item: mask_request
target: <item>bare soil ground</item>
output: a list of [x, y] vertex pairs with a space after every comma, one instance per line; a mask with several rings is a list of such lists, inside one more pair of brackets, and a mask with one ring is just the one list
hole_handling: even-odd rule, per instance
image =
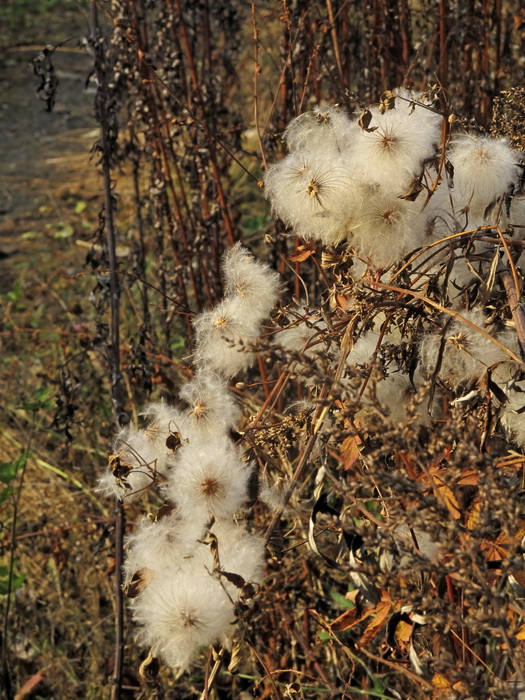
[[[90, 56], [78, 49], [58, 50], [51, 56], [59, 81], [56, 105], [51, 112], [46, 111], [46, 104], [37, 95], [39, 80], [33, 73], [31, 61], [39, 53], [37, 45], [30, 47], [14, 47], [5, 51], [0, 70], [0, 130], [2, 134], [3, 154], [0, 164], [0, 225], [1, 249], [7, 257], [3, 264], [2, 291], [7, 291], [10, 276], [9, 267], [23, 263], [24, 256], [35, 254], [40, 249], [64, 248], [64, 239], [69, 238], [60, 223], [76, 208], [78, 200], [87, 201], [97, 193], [98, 179], [94, 165], [89, 163], [89, 151], [97, 136], [96, 124], [93, 115], [93, 94], [85, 88], [90, 69]], [[57, 228], [64, 233], [57, 237]]]

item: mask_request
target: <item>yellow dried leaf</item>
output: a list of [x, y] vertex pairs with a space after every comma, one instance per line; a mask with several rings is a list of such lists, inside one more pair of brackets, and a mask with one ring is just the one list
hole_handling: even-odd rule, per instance
[[434, 687], [440, 689], [450, 689], [453, 687], [446, 678], [442, 674], [436, 673], [432, 678], [431, 682]]
[[395, 639], [399, 642], [403, 642], [408, 643], [411, 637], [413, 629], [413, 625], [403, 620], [400, 620], [396, 627], [395, 632]]
[[446, 507], [447, 507], [451, 515], [455, 519], [461, 519], [461, 513], [458, 502], [455, 496], [452, 491], [448, 486], [444, 485], [440, 485], [438, 488], [444, 499]]
[[474, 502], [472, 507], [468, 516], [466, 525], [469, 530], [472, 530], [478, 527], [480, 521], [481, 507], [481, 501]]
[[518, 631], [515, 636], [516, 639], [521, 640], [525, 640], [525, 624], [523, 624]]
[[360, 591], [356, 588], [355, 590], [347, 592], [345, 595], [345, 598], [355, 604], [357, 596], [358, 596]]

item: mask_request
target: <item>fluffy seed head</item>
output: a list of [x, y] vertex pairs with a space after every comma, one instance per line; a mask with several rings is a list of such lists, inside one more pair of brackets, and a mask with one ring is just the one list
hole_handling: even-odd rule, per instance
[[188, 437], [191, 442], [207, 441], [223, 435], [237, 424], [240, 417], [240, 410], [231, 393], [220, 376], [211, 372], [199, 371], [192, 380], [183, 386], [180, 391], [180, 398], [185, 401], [188, 407], [181, 418], [180, 429], [183, 435]]
[[513, 184], [519, 181], [520, 171], [518, 164], [520, 160], [519, 156], [503, 139], [494, 139], [487, 136], [465, 135], [455, 139], [447, 155], [454, 168], [453, 187], [451, 192], [456, 210], [467, 208], [473, 210], [474, 215], [482, 216], [485, 209], [500, 196], [506, 193]]
[[257, 339], [260, 329], [260, 319], [251, 316], [239, 298], [230, 296], [225, 299], [210, 311], [205, 311], [195, 318], [194, 323], [196, 337], [195, 362], [199, 368], [216, 372], [228, 378], [248, 369], [254, 360], [254, 354], [246, 347]]
[[235, 298], [245, 309], [245, 313], [249, 314], [252, 318], [262, 320], [268, 316], [276, 303], [280, 288], [280, 276], [267, 266], [256, 261], [246, 248], [237, 244], [225, 254], [223, 261], [223, 269], [225, 281], [225, 295]]
[[201, 513], [203, 518], [214, 516], [218, 518], [231, 518], [241, 508], [247, 497], [247, 486], [251, 469], [242, 462], [238, 452], [227, 439], [208, 444], [188, 445], [181, 448], [176, 458], [176, 463], [166, 490], [167, 497], [177, 505], [178, 511], [183, 517], [196, 517], [196, 513]]

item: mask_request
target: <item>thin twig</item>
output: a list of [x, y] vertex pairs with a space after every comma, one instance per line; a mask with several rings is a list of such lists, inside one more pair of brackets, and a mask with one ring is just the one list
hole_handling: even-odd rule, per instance
[[510, 310], [514, 321], [520, 347], [523, 362], [525, 362], [525, 314], [522, 303], [520, 304], [516, 291], [515, 283], [510, 274], [506, 271], [501, 271], [499, 274], [507, 295]]
[[20, 478], [16, 495], [14, 499], [13, 518], [11, 528], [11, 537], [9, 561], [7, 589], [7, 593], [5, 597], [4, 622], [3, 628], [2, 651], [2, 679], [4, 688], [6, 695], [6, 700], [12, 700], [14, 696], [9, 668], [8, 650], [9, 650], [8, 638], [9, 634], [9, 619], [12, 596], [12, 587], [15, 558], [15, 552], [17, 544], [16, 530], [17, 528], [18, 510], [31, 443], [34, 426], [35, 414], [33, 414], [33, 419], [30, 428], [29, 437], [26, 446], [22, 455], [23, 464], [20, 471]]
[[[110, 310], [111, 316], [109, 361], [111, 373], [111, 393], [114, 418], [117, 425], [121, 426], [127, 422], [127, 416], [124, 410], [124, 396], [120, 366], [120, 284], [117, 267], [116, 248], [116, 238], [114, 225], [111, 177], [111, 160], [110, 145], [108, 139], [107, 76], [104, 54], [105, 48], [102, 41], [98, 21], [96, 0], [91, 1], [91, 40], [95, 55], [95, 66], [98, 82], [98, 88], [95, 102], [97, 119], [100, 126], [105, 209], [104, 210], [104, 223], [110, 272]], [[115, 647], [115, 658], [111, 696], [112, 700], [120, 700], [122, 688], [124, 642], [124, 606], [122, 586], [123, 539], [125, 516], [123, 504], [119, 499], [115, 507], [115, 600], [116, 604], [115, 627], [116, 634]]]
[[258, 82], [258, 76], [261, 70], [258, 54], [258, 31], [255, 10], [255, 2], [252, 0], [251, 8], [253, 31], [254, 53], [254, 74], [253, 81], [254, 91], [253, 96], [254, 114], [254, 118], [259, 145], [261, 155], [263, 163], [264, 169], [267, 170], [267, 163], [264, 151], [261, 134], [259, 118]]

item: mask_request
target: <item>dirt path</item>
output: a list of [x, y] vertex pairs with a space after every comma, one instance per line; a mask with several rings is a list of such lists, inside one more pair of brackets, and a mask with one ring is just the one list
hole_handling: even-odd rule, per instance
[[[59, 49], [51, 56], [59, 82], [56, 102], [52, 112], [46, 111], [46, 103], [38, 98], [37, 91], [39, 80], [34, 74], [31, 60], [39, 53], [38, 48], [15, 47], [6, 51], [0, 65], [0, 130], [3, 154], [0, 159], [0, 254], [11, 263], [22, 263], [20, 255], [33, 255], [44, 245], [51, 246], [73, 235], [71, 228], [78, 224], [79, 201], [87, 202], [98, 194], [99, 183], [95, 164], [89, 161], [89, 152], [98, 135], [93, 112], [93, 91], [86, 90], [85, 84], [90, 72], [91, 60], [88, 54], [79, 49]], [[3, 264], [0, 269], [0, 292], [6, 291], [6, 276], [10, 276]]]

